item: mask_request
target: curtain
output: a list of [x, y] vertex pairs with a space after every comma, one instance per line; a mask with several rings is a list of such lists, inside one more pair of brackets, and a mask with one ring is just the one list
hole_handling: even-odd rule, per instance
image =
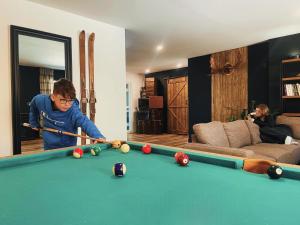
[[53, 79], [54, 70], [53, 69], [45, 68], [40, 68], [40, 93], [43, 94], [50, 94], [52, 93]]

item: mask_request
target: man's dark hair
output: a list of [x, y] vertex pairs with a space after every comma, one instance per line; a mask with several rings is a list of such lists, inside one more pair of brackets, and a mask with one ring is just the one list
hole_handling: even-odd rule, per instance
[[71, 81], [70, 81], [66, 79], [62, 78], [60, 79], [54, 83], [53, 94], [58, 94], [66, 98], [70, 97], [71, 99], [75, 99], [76, 97], [76, 92], [74, 87]]

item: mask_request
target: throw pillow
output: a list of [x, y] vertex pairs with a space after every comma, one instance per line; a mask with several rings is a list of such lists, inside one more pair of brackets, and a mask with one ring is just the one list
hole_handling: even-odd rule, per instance
[[247, 120], [245, 120], [247, 127], [248, 127], [251, 139], [251, 140], [252, 145], [259, 144], [257, 143], [262, 143], [262, 141], [260, 137], [260, 135], [259, 126], [251, 121]]
[[200, 143], [212, 145], [219, 146], [229, 147], [229, 143], [225, 132], [222, 123], [218, 121], [214, 121], [209, 123], [204, 123], [194, 124], [193, 129], [197, 139]]
[[282, 116], [278, 116], [276, 120], [276, 123], [279, 124], [285, 124], [291, 127], [293, 133], [293, 137], [297, 139], [300, 139], [300, 118], [298, 117], [292, 117]]
[[229, 122], [223, 124], [225, 132], [228, 138], [230, 147], [240, 148], [248, 145], [251, 145], [251, 140], [249, 131], [247, 126], [244, 120], [235, 120], [237, 121]]

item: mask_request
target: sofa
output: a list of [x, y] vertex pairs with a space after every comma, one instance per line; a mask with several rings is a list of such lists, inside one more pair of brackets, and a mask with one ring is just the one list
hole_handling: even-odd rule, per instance
[[194, 134], [192, 136], [192, 142], [186, 144], [184, 148], [208, 152], [248, 158], [254, 158], [274, 161], [282, 163], [296, 164], [300, 163], [300, 117], [289, 117], [281, 115], [276, 118], [276, 124], [285, 124], [291, 127], [294, 139], [299, 143], [298, 145], [293, 145], [262, 143], [260, 138], [259, 127], [249, 120], [238, 120], [236, 121], [223, 123], [218, 121], [214, 121], [209, 123], [203, 123], [195, 124], [193, 127]]

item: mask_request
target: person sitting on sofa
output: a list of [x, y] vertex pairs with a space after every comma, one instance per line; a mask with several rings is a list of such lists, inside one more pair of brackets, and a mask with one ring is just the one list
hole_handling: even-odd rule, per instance
[[269, 109], [267, 105], [265, 104], [259, 104], [256, 108], [255, 112], [249, 114], [254, 116], [254, 120], [252, 119], [253, 122], [259, 126], [260, 130], [260, 137], [262, 141], [263, 142], [268, 143], [289, 144], [298, 144], [298, 142], [294, 141], [292, 137], [292, 132], [291, 128], [287, 125], [283, 124], [276, 124], [274, 119], [269, 113]]

